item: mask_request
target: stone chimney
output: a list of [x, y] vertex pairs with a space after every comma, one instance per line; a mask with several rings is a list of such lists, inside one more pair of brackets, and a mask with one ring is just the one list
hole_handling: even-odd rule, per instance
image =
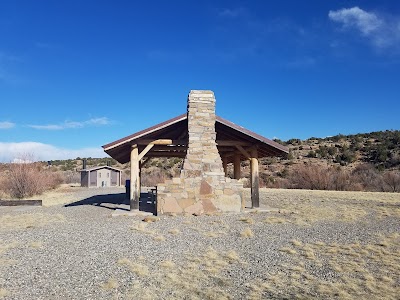
[[157, 214], [172, 213], [182, 213], [197, 214], [219, 212], [239, 212], [244, 208], [243, 195], [242, 196], [243, 187], [241, 183], [234, 179], [226, 178], [223, 168], [222, 161], [217, 148], [216, 139], [215, 122], [216, 118], [215, 111], [215, 99], [213, 91], [203, 90], [192, 90], [188, 97], [187, 115], [188, 125], [188, 147], [182, 171], [179, 178], [174, 178], [165, 182], [165, 184], [158, 185], [157, 206]]
[[188, 104], [187, 108], [188, 120], [188, 145], [187, 154], [184, 163], [183, 170], [180, 178], [204, 176], [225, 176], [221, 158], [218, 151], [216, 142], [215, 121], [216, 117], [215, 112], [215, 99], [213, 91], [206, 91], [192, 90], [188, 97]]

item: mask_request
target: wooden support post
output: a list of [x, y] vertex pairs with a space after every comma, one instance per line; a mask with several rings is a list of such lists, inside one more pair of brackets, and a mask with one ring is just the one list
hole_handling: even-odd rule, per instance
[[241, 177], [241, 168], [240, 164], [241, 162], [240, 158], [240, 154], [236, 153], [234, 155], [234, 179], [240, 179]]
[[258, 154], [257, 149], [252, 149], [251, 152], [250, 166], [251, 172], [251, 194], [252, 208], [258, 208], [259, 206], [259, 173], [258, 158]]
[[141, 185], [142, 169], [142, 164], [140, 159], [139, 161], [139, 178], [138, 182], [139, 180], [138, 189], [139, 198], [140, 200], [141, 192]]
[[224, 156], [222, 158], [223, 169], [225, 174], [225, 177], [227, 177], [227, 158], [228, 157]]
[[139, 164], [138, 155], [139, 157], [138, 149], [137, 145], [133, 145], [131, 149], [131, 164], [130, 185], [130, 210], [139, 210], [140, 184], [139, 168]]

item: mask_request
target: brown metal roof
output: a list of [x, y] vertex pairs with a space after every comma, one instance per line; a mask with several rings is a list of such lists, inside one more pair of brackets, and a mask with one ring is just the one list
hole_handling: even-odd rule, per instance
[[230, 121], [222, 118], [218, 116], [216, 116], [216, 122], [218, 122], [229, 127], [233, 128], [233, 129], [238, 131], [272, 147], [276, 148], [286, 153], [290, 152], [289, 151], [288, 147], [282, 145], [276, 142], [264, 137], [245, 128], [241, 126], [237, 125]]
[[120, 169], [109, 166], [97, 166], [93, 167], [80, 170], [80, 172], [87, 172], [101, 169], [105, 168], [113, 170], [120, 172], [122, 172], [122, 170], [120, 170]]
[[[144, 140], [170, 139], [175, 142], [171, 145], [155, 145], [144, 157], [185, 157], [187, 146], [187, 135], [188, 129], [187, 114], [183, 114], [176, 117], [143, 130], [102, 146], [105, 152], [120, 163], [125, 163], [129, 162], [130, 158], [131, 145], [138, 144], [139, 151], [142, 151], [146, 145], [140, 142]], [[234, 156], [229, 156], [229, 154], [237, 151], [235, 144], [244, 144], [245, 148], [252, 147], [256, 147], [260, 158], [268, 156], [284, 156], [289, 152], [288, 148], [220, 117], [216, 116], [216, 122], [215, 126], [217, 135], [217, 146], [221, 156], [227, 156], [228, 162], [232, 162]], [[241, 160], [247, 159], [242, 154]]]
[[156, 131], [180, 121], [187, 118], [187, 114], [183, 114], [176, 117], [163, 122], [133, 134], [115, 141], [108, 144], [102, 146], [105, 152], [109, 149], [113, 148], [123, 143], [125, 143], [134, 140], [152, 132]]

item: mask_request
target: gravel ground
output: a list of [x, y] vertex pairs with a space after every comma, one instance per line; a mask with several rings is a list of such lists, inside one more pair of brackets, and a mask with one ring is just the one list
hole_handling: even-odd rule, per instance
[[[124, 199], [124, 190], [119, 188], [106, 189], [76, 189], [73, 193], [74, 205], [43, 207], [0, 207], [0, 242], [0, 298], [9, 299], [262, 299], [322, 298], [353, 299], [357, 298], [374, 299], [376, 294], [381, 294], [382, 299], [398, 299], [399, 285], [399, 254], [400, 204], [399, 196], [386, 202], [380, 198], [367, 203], [356, 199], [348, 200], [344, 193], [333, 197], [322, 194], [269, 191], [261, 191], [261, 204], [281, 208], [281, 212], [203, 216], [161, 216], [158, 222], [144, 223], [141, 217], [110, 217], [116, 204]], [[306, 203], [312, 207], [322, 206], [334, 215], [344, 202], [348, 205], [365, 207], [365, 214], [356, 214], [355, 220], [311, 217], [295, 210], [296, 206]], [[350, 255], [347, 251], [353, 251], [354, 257], [348, 261], [355, 266], [362, 266], [373, 278], [359, 284], [359, 275], [348, 270], [340, 271], [332, 269], [334, 260], [338, 265]], [[349, 286], [351, 278], [359, 285], [341, 295], [342, 284]], [[25, 226], [17, 223], [31, 216], [41, 216]], [[379, 206], [386, 206], [397, 214], [382, 215]], [[388, 280], [384, 290], [379, 290], [379, 280]], [[327, 257], [328, 247], [340, 249]], [[5, 220], [13, 219], [13, 227], [5, 226]], [[386, 262], [395, 265], [387, 270], [382, 269]], [[371, 254], [379, 254], [380, 259], [375, 259]], [[378, 245], [384, 237], [386, 245]], [[373, 282], [372, 287], [368, 287], [367, 282]], [[300, 216], [305, 223], [299, 224]], [[362, 250], [367, 251], [360, 257]], [[378, 246], [386, 248], [376, 250]], [[311, 251], [313, 256], [306, 255]]]

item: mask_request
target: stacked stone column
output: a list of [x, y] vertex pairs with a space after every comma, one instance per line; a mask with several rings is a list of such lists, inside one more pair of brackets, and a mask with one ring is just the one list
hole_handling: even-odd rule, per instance
[[157, 210], [158, 214], [169, 213], [197, 213], [195, 214], [218, 212], [237, 212], [242, 210], [243, 189], [242, 184], [237, 181], [225, 177], [222, 161], [217, 148], [215, 126], [215, 99], [213, 91], [206, 91], [192, 90], [188, 97], [188, 146], [187, 153], [181, 173], [179, 178], [174, 178], [168, 181], [164, 184], [158, 186]]

